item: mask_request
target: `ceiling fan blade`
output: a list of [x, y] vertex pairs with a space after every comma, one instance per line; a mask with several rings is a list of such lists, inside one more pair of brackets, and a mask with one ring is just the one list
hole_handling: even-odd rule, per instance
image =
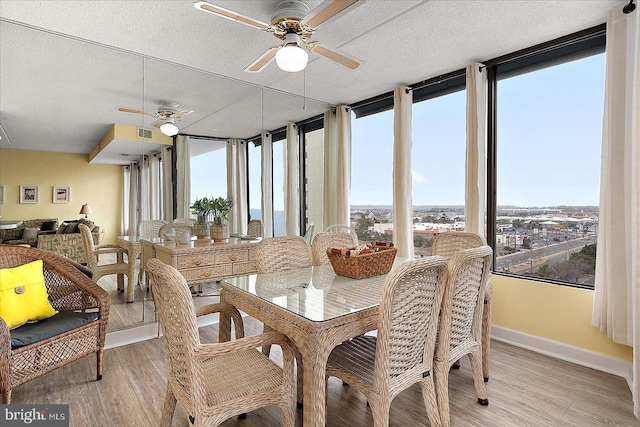
[[365, 0], [326, 0], [313, 10], [309, 14], [303, 18], [303, 21], [313, 28], [317, 28], [321, 24], [337, 15], [355, 4], [361, 5]]
[[195, 8], [224, 18], [231, 20], [263, 30], [270, 28], [269, 24], [265, 23], [218, 6], [203, 1], [199, 1], [193, 4]]
[[158, 128], [165, 123], [166, 123], [166, 120], [162, 119], [160, 119], [151, 124], [153, 125], [153, 126]]
[[177, 119], [185, 115], [189, 114], [193, 112], [192, 110], [182, 110], [172, 115], [173, 118]]
[[344, 53], [320, 43], [319, 43], [313, 47], [312, 51], [317, 53], [342, 65], [351, 69], [355, 69], [359, 67], [362, 63], [362, 61]]
[[119, 107], [118, 110], [122, 112], [124, 112], [140, 114], [149, 115], [147, 116], [155, 117], [155, 114], [133, 109], [131, 109], [123, 107]]
[[271, 47], [243, 71], [250, 72], [259, 72], [265, 67], [274, 59], [279, 47]]

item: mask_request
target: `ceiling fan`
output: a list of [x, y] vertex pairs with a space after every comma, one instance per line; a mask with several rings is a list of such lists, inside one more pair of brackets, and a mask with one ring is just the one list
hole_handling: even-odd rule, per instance
[[180, 119], [183, 116], [194, 112], [190, 110], [180, 110], [180, 105], [175, 102], [168, 101], [162, 103], [158, 106], [157, 113], [151, 113], [133, 109], [123, 107], [119, 107], [118, 110], [124, 112], [147, 115], [159, 119], [152, 124], [152, 125], [159, 128], [162, 133], [168, 136], [173, 136], [178, 133], [179, 129], [175, 123], [175, 121]]
[[326, 0], [311, 12], [309, 6], [298, 0], [286, 0], [278, 4], [269, 24], [254, 19], [204, 1], [198, 1], [193, 5], [197, 9], [271, 33], [277, 38], [283, 41], [282, 45], [271, 47], [244, 70], [248, 72], [258, 72], [263, 69], [275, 58], [277, 64], [283, 71], [294, 72], [303, 70], [306, 66], [308, 59], [308, 52], [314, 52], [351, 69], [356, 69], [361, 65], [361, 61], [335, 49], [329, 47], [318, 41], [312, 41], [311, 38], [319, 25], [348, 9], [352, 10], [357, 5], [363, 4], [365, 0]]

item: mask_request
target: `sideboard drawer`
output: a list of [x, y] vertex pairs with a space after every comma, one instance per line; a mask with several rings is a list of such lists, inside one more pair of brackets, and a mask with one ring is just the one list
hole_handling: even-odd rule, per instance
[[229, 264], [223, 265], [200, 268], [188, 269], [180, 270], [180, 273], [184, 276], [187, 281], [198, 281], [210, 279], [212, 281], [217, 280], [226, 276], [232, 275], [233, 271], [232, 266]]
[[216, 264], [223, 264], [228, 263], [243, 262], [248, 261], [248, 250], [236, 250], [234, 251], [228, 251], [220, 252], [215, 254], [216, 258]]
[[215, 257], [213, 253], [204, 253], [202, 254], [197, 254], [186, 256], [179, 256], [177, 259], [177, 268], [178, 270], [186, 268], [194, 268], [212, 265], [216, 264]]
[[233, 264], [233, 275], [242, 275], [256, 273], [257, 269], [255, 261], [249, 261], [245, 262], [239, 262]]

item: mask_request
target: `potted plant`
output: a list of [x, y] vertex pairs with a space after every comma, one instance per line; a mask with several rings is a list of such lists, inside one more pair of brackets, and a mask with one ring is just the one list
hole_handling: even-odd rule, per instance
[[227, 224], [228, 215], [235, 203], [232, 198], [227, 198], [220, 197], [211, 200], [211, 212], [213, 215], [213, 223], [210, 229], [210, 236], [215, 241], [222, 241], [227, 242], [230, 235], [228, 222]]
[[214, 208], [213, 206], [214, 198], [203, 197], [203, 198], [195, 200], [193, 204], [190, 205], [191, 213], [197, 216], [197, 221], [194, 227], [194, 232], [198, 238], [209, 238], [210, 232], [210, 228], [207, 221], [212, 213]]

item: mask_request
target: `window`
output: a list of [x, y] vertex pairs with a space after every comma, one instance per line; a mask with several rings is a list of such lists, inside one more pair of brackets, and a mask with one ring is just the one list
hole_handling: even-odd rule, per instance
[[227, 194], [226, 157], [226, 149], [227, 143], [224, 141], [218, 141], [195, 139], [189, 139], [190, 163], [190, 171], [191, 189], [190, 202], [192, 203], [197, 199], [205, 197], [222, 197], [226, 198]]
[[253, 219], [262, 219], [262, 190], [261, 175], [262, 171], [261, 154], [261, 145], [256, 146], [253, 142], [248, 142], [248, 166], [249, 196], [250, 218]]
[[414, 252], [416, 256], [430, 256], [432, 240], [441, 231], [464, 231], [465, 175], [466, 126], [466, 92], [463, 90], [414, 103], [412, 114], [412, 183]]
[[594, 282], [596, 239], [599, 198], [600, 156], [604, 94], [605, 54], [599, 54], [500, 80], [498, 73], [496, 106], [496, 167], [495, 271], [563, 282], [591, 288]]
[[351, 211], [351, 220], [360, 241], [366, 241], [378, 240], [391, 241], [393, 237], [393, 194], [392, 183], [393, 153], [393, 109], [352, 120], [352, 142], [351, 191], [350, 195]]
[[285, 208], [284, 204], [285, 184], [284, 180], [285, 150], [286, 146], [284, 138], [273, 142], [273, 195], [273, 228], [274, 236], [283, 236], [286, 234], [285, 221]]

